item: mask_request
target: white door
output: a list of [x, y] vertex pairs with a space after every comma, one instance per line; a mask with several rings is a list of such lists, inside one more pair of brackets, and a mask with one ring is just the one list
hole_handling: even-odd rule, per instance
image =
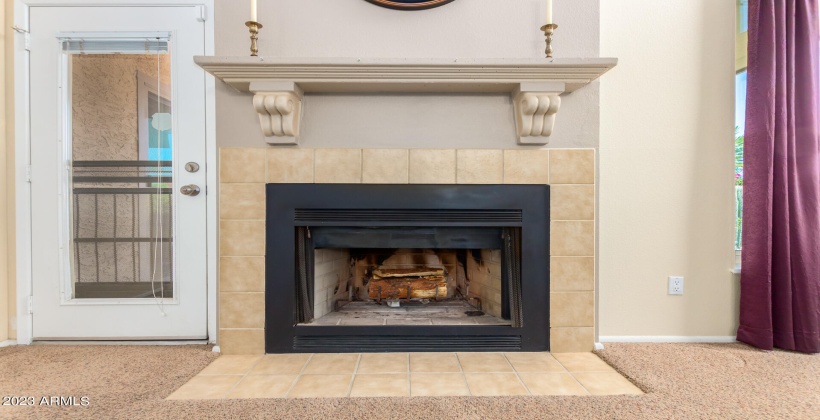
[[33, 253], [33, 339], [201, 339], [207, 337], [205, 150], [205, 73], [193, 63], [192, 56], [205, 54], [204, 26], [197, 7], [32, 7], [30, 12], [32, 240]]

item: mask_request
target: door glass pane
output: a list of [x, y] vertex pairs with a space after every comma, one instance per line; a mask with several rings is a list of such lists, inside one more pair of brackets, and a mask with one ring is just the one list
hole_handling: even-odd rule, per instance
[[173, 234], [173, 142], [170, 61], [167, 41], [146, 40], [87, 40], [72, 39], [63, 42], [67, 90], [67, 158], [70, 170], [70, 213], [71, 265], [73, 298], [84, 299], [107, 298], [172, 298], [174, 293]]

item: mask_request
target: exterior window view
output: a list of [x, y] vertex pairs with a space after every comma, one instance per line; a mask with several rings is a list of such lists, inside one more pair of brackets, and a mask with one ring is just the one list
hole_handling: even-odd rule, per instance
[[[77, 52], [77, 40], [65, 40], [63, 51], [69, 51], [70, 106], [71, 147], [70, 166], [72, 195], [70, 206], [73, 247], [73, 272], [74, 298], [161, 298], [173, 296], [172, 210], [173, 166], [169, 68], [168, 41], [150, 54], [145, 54], [145, 41], [140, 39], [133, 54], [129, 50], [103, 54], [89, 54], [84, 41]], [[115, 46], [97, 40], [103, 50]]]
[[742, 247], [743, 183], [743, 152], [746, 112], [746, 100], [748, 55], [746, 51], [748, 47], [748, 19], [749, 7], [748, 0], [742, 0], [738, 2], [736, 46], [735, 69], [736, 73], [735, 80], [735, 174], [736, 222], [735, 249], [738, 255]]
[[820, 0], [691, 0], [602, 2], [595, 0], [177, 0], [5, 0], [1, 9], [0, 125], [0, 414], [4, 418], [408, 418], [412, 419], [603, 418], [812, 418], [820, 393], [820, 48]]
[[742, 222], [743, 163], [744, 129], [745, 129], [745, 106], [746, 71], [744, 70], [736, 76], [736, 95], [737, 99], [736, 116], [735, 153], [735, 174], [737, 218], [735, 248], [738, 252], [741, 250]]

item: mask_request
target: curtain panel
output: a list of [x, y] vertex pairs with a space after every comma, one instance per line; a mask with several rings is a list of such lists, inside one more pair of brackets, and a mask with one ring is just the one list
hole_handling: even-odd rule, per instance
[[779, 348], [809, 353], [820, 353], [820, 141], [818, 137], [818, 59], [818, 0], [751, 0], [749, 16], [749, 52], [744, 163], [744, 207], [743, 224], [739, 340], [762, 349]]

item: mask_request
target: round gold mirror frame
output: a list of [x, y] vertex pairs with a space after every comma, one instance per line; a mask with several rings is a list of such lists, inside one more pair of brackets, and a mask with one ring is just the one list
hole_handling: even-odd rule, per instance
[[432, 8], [444, 5], [455, 0], [428, 0], [424, 1], [400, 0], [366, 0], [369, 2], [384, 7], [401, 10], [420, 10]]

